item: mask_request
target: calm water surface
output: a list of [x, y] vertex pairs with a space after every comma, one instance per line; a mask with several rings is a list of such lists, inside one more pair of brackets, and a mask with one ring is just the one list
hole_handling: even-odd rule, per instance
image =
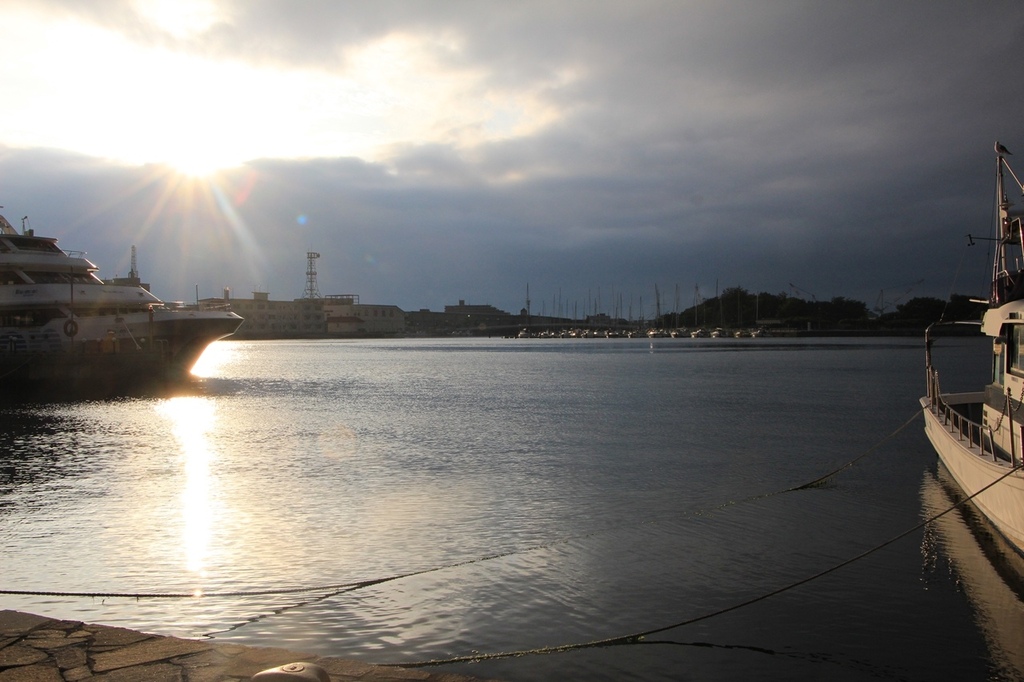
[[[221, 342], [212, 346], [197, 369], [203, 381], [179, 395], [0, 408], [0, 590], [96, 593], [187, 593], [205, 596], [184, 599], [0, 595], [0, 607], [164, 633], [394, 663], [576, 644], [653, 630], [726, 609], [818, 574], [881, 544], [952, 504], [952, 493], [925, 437], [916, 404], [924, 378], [922, 344], [916, 339], [472, 340]], [[765, 600], [629, 644], [443, 666], [441, 670], [507, 679], [992, 680], [1024, 677], [1024, 612], [1018, 567], [972, 516], [958, 511], [848, 566]], [[939, 352], [977, 351], [975, 363], [951, 362], [943, 386], [972, 388], [986, 377], [986, 342], [948, 340]], [[822, 487], [782, 493], [866, 455]], [[355, 590], [341, 585], [393, 577]]]

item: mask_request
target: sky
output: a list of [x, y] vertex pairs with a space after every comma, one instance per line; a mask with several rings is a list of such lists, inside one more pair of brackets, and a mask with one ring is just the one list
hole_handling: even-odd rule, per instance
[[314, 252], [320, 294], [357, 294], [362, 302], [436, 311], [462, 300], [518, 313], [529, 295], [533, 314], [581, 315], [596, 311], [635, 317], [685, 308], [730, 286], [823, 301], [842, 296], [888, 312], [911, 297], [986, 293], [988, 243], [965, 238], [991, 234], [996, 139], [1014, 152], [1024, 178], [1024, 104], [1019, 47], [1024, 39], [1024, 4], [1018, 2], [638, 0], [448, 0], [432, 2], [309, 0], [5, 0], [1, 5], [0, 205], [11, 224], [57, 238], [64, 249], [85, 251], [104, 277], [127, 276], [134, 245], [139, 273], [165, 301], [267, 292], [274, 301], [301, 298], [307, 289], [307, 253]]

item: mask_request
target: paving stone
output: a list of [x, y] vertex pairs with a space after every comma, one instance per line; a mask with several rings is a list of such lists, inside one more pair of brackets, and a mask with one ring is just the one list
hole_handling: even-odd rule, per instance
[[115, 670], [92, 678], [104, 682], [184, 682], [184, 677], [181, 668], [169, 663], [157, 663], [153, 664], [136, 666]]
[[0, 610], [0, 635], [6, 635], [23, 636], [34, 629], [51, 622], [51, 619], [32, 614], [9, 610]]
[[64, 648], [53, 650], [51, 654], [58, 667], [62, 670], [72, 669], [87, 665], [87, 656], [85, 647], [77, 646], [69, 646]]
[[83, 666], [66, 670], [63, 671], [63, 678], [65, 682], [79, 682], [82, 680], [93, 678], [92, 671], [87, 666]]
[[185, 679], [189, 682], [219, 682], [224, 679], [223, 671], [229, 666], [231, 658], [224, 655], [212, 647], [210, 650], [171, 659], [171, 662], [183, 669]]
[[45, 663], [6, 669], [0, 672], [0, 682], [65, 682], [63, 677], [55, 665]]
[[258, 672], [296, 661], [312, 661], [327, 670], [334, 682], [480, 682], [474, 677], [387, 666], [376, 666], [358, 661], [333, 657], [318, 657], [305, 653], [280, 648], [254, 647], [156, 636], [122, 628], [98, 625], [85, 625], [76, 621], [60, 621], [13, 611], [0, 611], [0, 669], [0, 682], [81, 682], [87, 680], [102, 682], [246, 682]]
[[380, 667], [354, 660], [334, 657], [324, 657], [318, 658], [315, 662], [326, 670], [333, 676], [344, 676], [350, 678], [361, 678]]
[[[67, 636], [65, 630], [61, 629], [56, 629], [51, 627], [47, 627], [34, 630], [26, 636], [31, 639], [40, 638], [64, 638]], [[47, 624], [52, 625], [53, 621]]]
[[376, 670], [381, 671], [374, 675], [374, 679], [389, 682], [408, 681], [412, 680], [417, 681], [425, 681], [430, 679], [431, 675], [425, 671], [417, 669], [400, 668], [392, 667], [381, 667]]
[[52, 650], [80, 644], [84, 644], [88, 641], [86, 638], [50, 637], [37, 637], [30, 635], [23, 639], [22, 643], [28, 646], [42, 650]]
[[247, 680], [253, 675], [267, 669], [298, 661], [311, 661], [311, 656], [305, 653], [274, 648], [258, 647], [247, 648], [240, 654], [229, 659], [223, 673], [228, 676], [238, 677]]
[[206, 643], [169, 637], [165, 638], [152, 638], [113, 650], [93, 654], [93, 672], [102, 672], [159, 661], [163, 661], [188, 654], [211, 649], [210, 645]]
[[218, 644], [213, 641], [213, 646], [217, 651], [226, 656], [233, 656], [241, 654], [251, 648], [240, 645], [232, 644]]
[[44, 652], [23, 644], [13, 644], [0, 650], [0, 668], [15, 666], [24, 666], [40, 662], [46, 660], [49, 656]]
[[147, 639], [151, 638], [154, 636], [123, 628], [98, 625], [89, 625], [84, 628], [93, 638], [92, 648], [101, 647], [123, 646]]

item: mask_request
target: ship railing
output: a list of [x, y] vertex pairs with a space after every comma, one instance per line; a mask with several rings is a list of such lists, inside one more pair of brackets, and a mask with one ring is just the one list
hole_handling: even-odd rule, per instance
[[929, 409], [950, 433], [955, 434], [961, 443], [966, 443], [969, 448], [976, 451], [980, 457], [989, 457], [996, 462], [1006, 459], [997, 450], [992, 429], [972, 419], [954, 406], [950, 404], [940, 390], [938, 371], [933, 368], [927, 368]]

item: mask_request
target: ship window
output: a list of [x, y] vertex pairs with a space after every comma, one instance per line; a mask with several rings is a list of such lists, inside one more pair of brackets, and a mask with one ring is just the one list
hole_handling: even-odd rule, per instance
[[33, 309], [29, 310], [13, 310], [0, 315], [0, 326], [7, 327], [38, 327], [43, 325], [51, 319], [58, 319], [64, 317], [63, 313], [57, 309]]
[[9, 236], [11, 244], [21, 251], [28, 251], [54, 253], [63, 253], [52, 240], [21, 236]]
[[1024, 325], [1012, 325], [1009, 337], [1009, 368], [1012, 373], [1019, 375], [1024, 375], [1024, 353], [1022, 353], [1022, 347], [1024, 347]]
[[1005, 384], [1005, 370], [1006, 364], [1005, 360], [1006, 354], [1005, 350], [1007, 346], [1003, 343], [1003, 339], [1000, 337], [994, 340], [993, 350], [992, 373], [993, 383], [997, 384], [1001, 386]]

